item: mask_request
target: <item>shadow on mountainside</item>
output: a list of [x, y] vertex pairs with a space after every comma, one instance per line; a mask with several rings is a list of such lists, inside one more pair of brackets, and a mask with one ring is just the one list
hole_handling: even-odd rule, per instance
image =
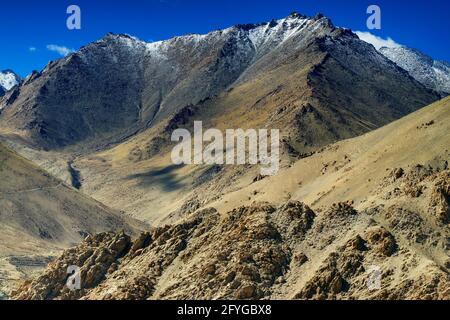
[[160, 186], [163, 190], [168, 192], [173, 191], [180, 189], [184, 186], [180, 178], [177, 178], [176, 171], [184, 167], [184, 165], [171, 165], [166, 167], [155, 169], [148, 172], [134, 174], [127, 177], [127, 179], [134, 180], [134, 179], [139, 180], [140, 186], [144, 187], [148, 187], [154, 185]]

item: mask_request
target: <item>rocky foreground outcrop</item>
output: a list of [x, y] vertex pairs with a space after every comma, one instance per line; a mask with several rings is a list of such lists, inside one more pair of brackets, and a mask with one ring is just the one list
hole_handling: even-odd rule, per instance
[[[133, 241], [126, 235], [105, 233], [90, 237], [77, 247], [66, 251], [60, 258], [50, 264], [42, 276], [24, 284], [11, 295], [16, 299], [281, 299], [450, 299], [450, 235], [448, 222], [450, 207], [450, 170], [434, 170], [417, 165], [408, 171], [396, 169], [387, 175], [379, 190], [386, 198], [386, 204], [357, 212], [351, 202], [340, 203], [320, 212], [314, 212], [306, 204], [292, 201], [278, 207], [265, 203], [256, 203], [250, 206], [237, 208], [223, 216], [213, 208], [200, 211], [186, 218], [182, 223], [153, 230]], [[81, 290], [72, 291], [66, 286], [68, 265], [81, 267]], [[374, 278], [373, 270], [379, 270], [379, 279]], [[411, 202], [416, 209], [411, 211]]]

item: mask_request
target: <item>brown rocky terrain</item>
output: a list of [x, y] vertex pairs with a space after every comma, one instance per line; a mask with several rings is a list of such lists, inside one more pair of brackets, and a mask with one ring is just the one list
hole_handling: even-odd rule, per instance
[[[223, 216], [213, 209], [198, 212], [179, 224], [154, 230], [133, 241], [124, 234], [102, 234], [86, 239], [80, 246], [65, 252], [61, 257], [51, 264], [42, 276], [25, 284], [13, 293], [13, 298], [21, 299], [240, 299], [450, 299], [449, 260], [443, 261], [427, 256], [420, 248], [427, 243], [435, 246], [436, 253], [449, 252], [448, 233], [427, 233], [429, 225], [414, 213], [398, 214], [399, 208], [378, 208], [374, 211], [358, 212], [348, 203], [339, 203], [317, 216], [309, 207], [299, 202], [289, 202], [279, 208], [265, 203], [238, 208]], [[69, 265], [81, 265], [82, 291], [71, 291], [65, 287], [66, 276], [65, 271]], [[383, 272], [380, 289], [371, 291], [367, 288], [368, 272], [373, 265], [379, 266]], [[434, 175], [429, 179], [434, 185], [433, 196], [441, 197], [440, 180], [449, 176], [449, 170]], [[434, 208], [431, 203], [429, 209], [438, 215], [433, 224], [444, 226], [440, 217], [442, 207]], [[446, 215], [450, 213], [449, 203], [445, 202]], [[417, 228], [404, 227], [413, 223]], [[379, 220], [386, 219], [385, 227]]]
[[[366, 135], [332, 145], [311, 156], [283, 169], [279, 176], [257, 179], [250, 169], [247, 177], [253, 177], [247, 184], [245, 175], [234, 190], [207, 201], [208, 195], [195, 208], [178, 212], [178, 221], [166, 226], [153, 228], [134, 240], [124, 234], [105, 233], [87, 238], [82, 244], [69, 250], [50, 264], [42, 275], [25, 283], [12, 294], [15, 299], [434, 299], [450, 300], [450, 173], [448, 165], [450, 158], [449, 97], [403, 119]], [[71, 292], [65, 286], [66, 276], [65, 271], [69, 265], [81, 266], [82, 290]], [[381, 271], [380, 288], [367, 287], [373, 267]], [[287, 177], [296, 178], [294, 184]]]
[[[285, 18], [261, 24], [239, 25], [202, 35], [189, 35], [154, 43], [145, 43], [129, 36], [109, 34], [63, 59], [49, 63], [42, 72], [35, 72], [0, 100], [0, 133], [10, 139], [18, 139], [37, 149], [52, 150], [69, 149], [76, 153], [108, 148], [150, 128], [161, 126], [190, 104], [201, 108], [201, 112], [194, 116], [209, 120], [207, 124], [229, 126], [285, 128], [283, 134], [292, 149], [304, 153], [339, 140], [356, 136], [386, 124], [439, 99], [439, 95], [423, 86], [403, 70], [349, 30], [335, 27], [329, 19], [320, 15], [313, 18], [294, 13]], [[149, 144], [160, 135], [160, 131], [147, 138]], [[152, 156], [151, 152], [144, 152], [144, 158]]]

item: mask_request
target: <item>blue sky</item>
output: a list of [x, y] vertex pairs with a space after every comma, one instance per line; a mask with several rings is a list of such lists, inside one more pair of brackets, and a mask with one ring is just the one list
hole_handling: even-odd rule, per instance
[[[450, 61], [450, 21], [449, 17], [450, 1], [446, 0], [273, 0], [131, 0], [124, 1], [99, 0], [23, 0], [2, 2], [0, 14], [0, 37], [2, 45], [0, 51], [0, 70], [12, 69], [24, 76], [35, 69], [40, 70], [51, 60], [61, 58], [61, 47], [76, 49], [103, 36], [108, 32], [126, 33], [147, 41], [161, 40], [188, 33], [204, 33], [236, 24], [268, 21], [274, 18], [282, 18], [294, 10], [310, 16], [320, 11], [332, 19], [335, 25], [350, 28], [355, 31], [367, 31], [366, 22], [367, 18], [366, 9], [371, 4], [380, 5], [382, 12], [382, 30], [370, 31], [377, 36], [384, 38], [390, 37], [398, 43], [419, 49], [436, 59]], [[69, 31], [66, 27], [66, 8], [72, 4], [80, 5], [82, 13], [82, 30]]]

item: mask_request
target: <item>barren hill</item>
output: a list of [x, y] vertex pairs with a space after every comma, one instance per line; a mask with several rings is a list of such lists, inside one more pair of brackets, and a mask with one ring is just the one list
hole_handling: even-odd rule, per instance
[[[65, 253], [47, 268], [42, 276], [25, 284], [13, 294], [15, 298], [26, 299], [232, 299], [286, 298], [291, 299], [450, 299], [450, 184], [450, 173], [448, 165], [450, 158], [450, 98], [447, 98], [387, 126], [363, 136], [331, 145], [283, 170], [278, 176], [251, 181], [252, 171], [248, 170], [233, 187], [237, 190], [221, 189], [222, 194], [191, 214], [187, 213], [174, 225], [154, 229], [133, 241], [124, 234], [104, 234], [89, 238], [79, 246]], [[78, 263], [82, 269], [83, 291], [70, 292], [65, 286], [60, 267]], [[375, 269], [380, 272], [379, 287], [368, 287], [369, 272]], [[104, 263], [94, 263], [107, 247], [112, 249]], [[219, 185], [221, 177], [216, 177], [213, 184]], [[88, 273], [92, 268], [98, 272], [93, 275]]]
[[123, 229], [134, 234], [137, 224], [131, 219], [125, 217], [90, 198], [76, 191], [10, 150], [0, 144], [0, 223], [1, 227], [0, 242], [0, 291], [5, 292], [12, 284], [33, 271], [44, 267], [51, 257], [57, 254], [62, 250], [80, 242], [89, 234], [108, 231], [119, 231]]

